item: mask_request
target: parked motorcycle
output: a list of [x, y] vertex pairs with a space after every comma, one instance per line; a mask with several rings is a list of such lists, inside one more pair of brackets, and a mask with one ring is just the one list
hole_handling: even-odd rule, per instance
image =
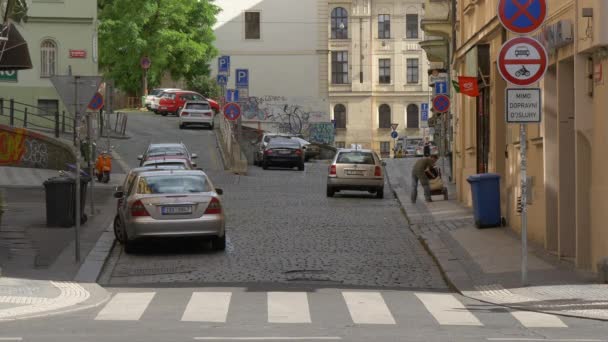
[[97, 157], [95, 165], [95, 174], [99, 182], [107, 183], [110, 181], [110, 177], [112, 166], [112, 158], [110, 153], [106, 151], [102, 151]]

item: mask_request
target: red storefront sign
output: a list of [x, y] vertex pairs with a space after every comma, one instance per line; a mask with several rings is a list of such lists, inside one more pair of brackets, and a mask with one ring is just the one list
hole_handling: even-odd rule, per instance
[[86, 50], [74, 50], [70, 49], [69, 52], [70, 59], [71, 58], [86, 58], [87, 54]]

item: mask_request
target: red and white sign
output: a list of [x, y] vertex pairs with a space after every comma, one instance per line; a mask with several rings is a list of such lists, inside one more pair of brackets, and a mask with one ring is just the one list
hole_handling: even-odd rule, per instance
[[502, 47], [498, 57], [498, 68], [501, 75], [506, 81], [512, 84], [520, 86], [526, 86], [531, 85], [539, 81], [544, 75], [548, 66], [548, 55], [545, 49], [537, 40], [526, 37], [517, 37], [506, 42]]
[[594, 65], [594, 80], [596, 84], [603, 82], [603, 66], [601, 61]]
[[86, 58], [87, 54], [86, 50], [74, 50], [70, 49], [69, 52], [70, 59], [71, 58]]
[[499, 0], [498, 9], [498, 18], [506, 29], [517, 34], [525, 34], [530, 33], [536, 30], [541, 26], [545, 19], [547, 14], [547, 4], [546, 0]]

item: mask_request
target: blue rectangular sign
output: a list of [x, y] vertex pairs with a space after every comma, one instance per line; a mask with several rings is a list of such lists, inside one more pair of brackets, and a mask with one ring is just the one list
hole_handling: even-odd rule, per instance
[[421, 121], [428, 121], [429, 107], [428, 103], [422, 103], [421, 106]]
[[219, 74], [221, 75], [217, 75], [217, 84], [223, 86], [227, 85], [228, 81], [228, 79], [226, 75]]
[[249, 70], [247, 69], [236, 69], [236, 87], [239, 88], [248, 88], [249, 86]]
[[219, 73], [224, 73], [229, 74], [230, 68], [230, 56], [222, 56], [218, 58], [218, 69]]
[[447, 82], [443, 82], [435, 82], [435, 94], [447, 94], [448, 89], [447, 86]]
[[229, 102], [238, 102], [239, 98], [239, 91], [234, 89], [227, 89], [226, 92], [226, 101]]

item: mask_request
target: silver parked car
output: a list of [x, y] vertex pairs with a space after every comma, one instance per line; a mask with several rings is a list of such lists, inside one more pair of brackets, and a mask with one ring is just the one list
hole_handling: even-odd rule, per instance
[[195, 167], [188, 159], [184, 158], [166, 157], [168, 158], [150, 158], [142, 163], [144, 167], [154, 167], [171, 166], [178, 167], [182, 169], [195, 169]]
[[182, 129], [189, 125], [203, 125], [212, 129], [214, 128], [214, 119], [215, 115], [208, 101], [189, 101], [184, 104], [184, 107], [180, 110], [178, 114], [179, 118], [179, 128]]
[[223, 191], [214, 187], [211, 181], [203, 171], [195, 170], [163, 170], [159, 171], [144, 171], [137, 174], [130, 184], [129, 188], [115, 193], [116, 198], [123, 199], [118, 208], [118, 216], [115, 221], [115, 229], [116, 239], [122, 243], [127, 253], [133, 252], [133, 242], [143, 238], [166, 237], [202, 237], [211, 239], [213, 248], [217, 250], [224, 250], [226, 244], [224, 211], [219, 197]]
[[371, 193], [376, 193], [376, 198], [383, 198], [384, 190], [384, 175], [383, 168], [384, 164], [374, 151], [361, 149], [339, 149], [329, 168], [329, 172], [327, 180], [327, 197], [333, 197], [335, 193], [344, 190], [352, 190], [367, 191]]
[[143, 166], [145, 161], [149, 159], [158, 158], [162, 159], [171, 156], [179, 158], [185, 158], [189, 159], [192, 165], [196, 167], [195, 159], [199, 157], [194, 153], [190, 153], [185, 144], [181, 143], [157, 143], [155, 144], [150, 144], [143, 155], [139, 155], [137, 159], [141, 162], [139, 166]]

